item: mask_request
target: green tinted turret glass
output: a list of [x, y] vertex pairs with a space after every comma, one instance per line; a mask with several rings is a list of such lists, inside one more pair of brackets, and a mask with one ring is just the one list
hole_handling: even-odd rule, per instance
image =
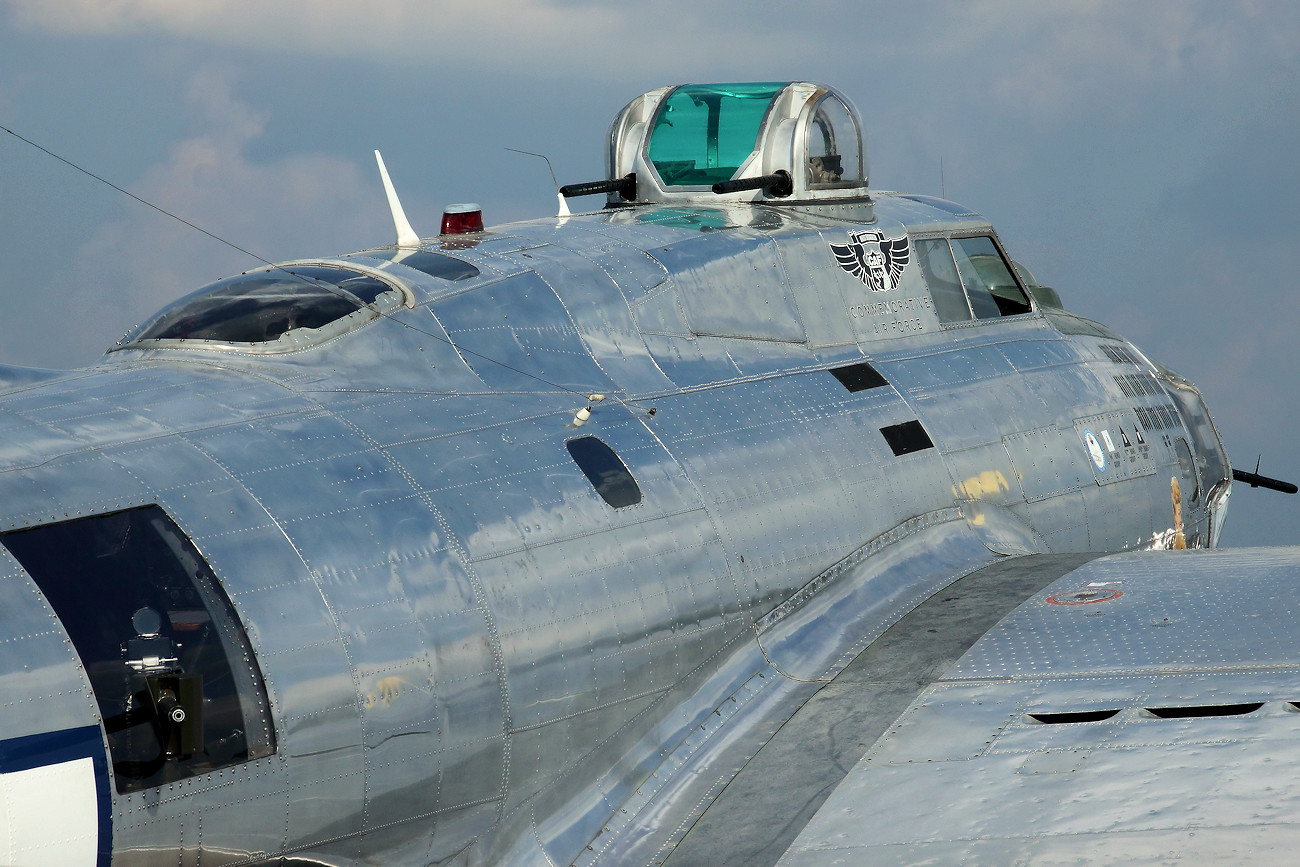
[[648, 148], [648, 156], [666, 186], [705, 186], [731, 179], [756, 147], [759, 132], [771, 101], [787, 83], [761, 83], [698, 85], [683, 86], [673, 91], [660, 108], [656, 117]]

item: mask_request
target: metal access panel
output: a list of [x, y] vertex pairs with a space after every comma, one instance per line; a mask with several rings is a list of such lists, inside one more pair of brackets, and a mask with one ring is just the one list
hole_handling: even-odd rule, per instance
[[1077, 419], [1074, 424], [1079, 445], [1097, 484], [1102, 485], [1155, 474], [1156, 466], [1152, 453], [1151, 437], [1138, 422], [1137, 414], [1131, 409]]
[[1084, 481], [1083, 470], [1079, 463], [1080, 457], [1059, 428], [1054, 425], [1002, 437], [1002, 441], [1026, 501], [1031, 503], [1080, 490]]

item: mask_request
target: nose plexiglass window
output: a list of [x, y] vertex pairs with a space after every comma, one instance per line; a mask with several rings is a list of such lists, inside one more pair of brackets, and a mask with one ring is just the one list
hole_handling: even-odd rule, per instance
[[66, 630], [89, 676], [108, 740], [116, 787], [120, 793], [133, 792], [269, 755], [274, 752], [274, 737], [264, 685], [247, 637], [217, 579], [193, 545], [159, 506], [151, 506], [0, 535], [0, 540], [36, 582]]

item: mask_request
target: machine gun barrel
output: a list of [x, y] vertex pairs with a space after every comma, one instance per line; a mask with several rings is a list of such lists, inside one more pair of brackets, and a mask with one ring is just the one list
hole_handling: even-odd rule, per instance
[[784, 170], [778, 170], [773, 174], [752, 178], [723, 181], [713, 184], [712, 191], [716, 194], [722, 194], [757, 189], [762, 189], [777, 197], [785, 197], [790, 195], [793, 190], [791, 174]]
[[1300, 489], [1294, 484], [1243, 470], [1233, 469], [1233, 480], [1249, 484], [1252, 488], [1261, 487], [1289, 494], [1296, 494]]
[[631, 201], [636, 199], [636, 177], [634, 172], [620, 178], [566, 185], [560, 187], [559, 193], [566, 198], [608, 193], [618, 193], [622, 199]]

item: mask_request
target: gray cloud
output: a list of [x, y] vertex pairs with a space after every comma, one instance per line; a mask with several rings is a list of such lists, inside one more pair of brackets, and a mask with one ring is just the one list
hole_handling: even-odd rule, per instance
[[[379, 232], [380, 201], [369, 178], [362, 179], [354, 162], [319, 154], [296, 153], [264, 161], [252, 160], [247, 151], [263, 130], [267, 116], [232, 98], [227, 75], [210, 68], [195, 73], [189, 85], [189, 103], [199, 116], [201, 131], [172, 145], [165, 162], [150, 168], [130, 186], [136, 195], [261, 257], [281, 260], [356, 245], [359, 239], [387, 242]], [[259, 261], [138, 203], [123, 200], [118, 215], [98, 225], [56, 268], [50, 282], [60, 288], [61, 305], [31, 310], [20, 322], [9, 318], [0, 329], [7, 350], [33, 330], [58, 332], [59, 341], [38, 340], [28, 347], [30, 365], [64, 367], [89, 363], [108, 345], [155, 310], [198, 287], [197, 274], [204, 282], [260, 265]]]

